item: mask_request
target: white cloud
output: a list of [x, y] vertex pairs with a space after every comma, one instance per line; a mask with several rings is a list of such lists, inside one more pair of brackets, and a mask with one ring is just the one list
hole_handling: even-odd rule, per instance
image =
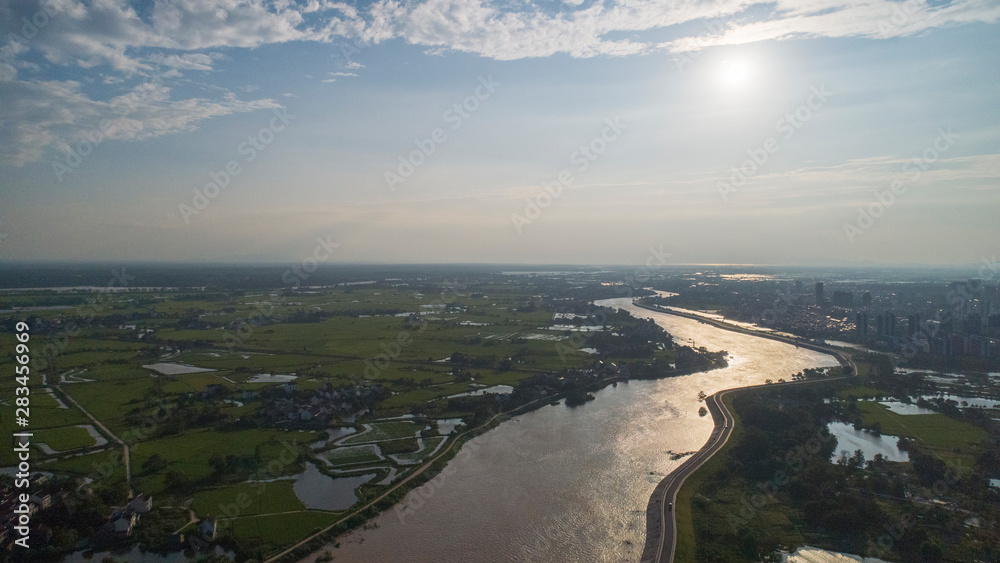
[[[694, 50], [710, 45], [805, 37], [892, 37], [919, 34], [931, 28], [1000, 20], [1000, 4], [995, 0], [954, 0], [944, 5], [933, 5], [927, 0], [778, 0], [765, 4], [749, 4], [744, 0], [612, 0], [606, 1], [566, 0], [555, 9], [504, 0], [377, 0], [363, 8], [328, 0], [158, 0], [138, 11], [126, 0], [103, 0], [84, 3], [73, 0], [0, 0], [0, 31], [7, 40], [0, 47], [0, 87], [12, 134], [0, 139], [3, 161], [22, 163], [40, 158], [44, 149], [73, 141], [69, 131], [104, 115], [110, 102], [92, 99], [70, 81], [19, 80], [18, 70], [42, 73], [29, 52], [40, 53], [49, 64], [93, 69], [106, 86], [133, 84], [137, 76], [164, 82], [190, 71], [210, 71], [219, 57], [214, 48], [251, 48], [292, 41], [330, 42], [346, 38], [361, 44], [400, 39], [436, 54], [458, 51], [504, 60], [567, 54], [572, 57], [625, 56], [665, 50], [676, 52]], [[172, 100], [163, 97], [148, 105], [135, 118], [137, 134], [156, 135], [190, 128], [204, 119], [237, 111], [251, 111], [253, 102], [202, 99]], [[349, 61], [342, 72], [328, 73], [325, 83], [352, 75], [364, 65]], [[653, 41], [648, 31], [662, 32], [684, 28], [689, 35]], [[768, 7], [767, 15], [750, 17], [748, 10]], [[700, 21], [711, 22], [712, 33], [698, 30]]]
[[197, 54], [171, 55], [167, 56], [160, 54], [155, 54], [149, 57], [149, 60], [157, 64], [181, 70], [192, 70], [207, 71], [212, 70], [212, 56], [205, 54]]
[[[154, 55], [146, 61], [135, 51], [152, 48], [192, 51], [226, 47], [246, 48], [291, 41], [331, 41], [339, 37], [377, 43], [394, 38], [432, 48], [432, 52], [461, 51], [498, 59], [541, 57], [562, 53], [577, 57], [634, 55], [656, 50], [687, 51], [710, 45], [803, 37], [890, 37], [912, 35], [935, 27], [1000, 20], [1000, 4], [975, 0], [956, 0], [938, 7], [925, 0], [777, 0], [769, 5], [769, 17], [752, 19], [746, 10], [764, 6], [739, 0], [666, 2], [662, 0], [622, 0], [588, 3], [581, 0], [566, 0], [559, 11], [545, 10], [528, 3], [512, 5], [501, 0], [378, 0], [364, 9], [340, 2], [313, 0], [300, 4], [286, 0], [162, 0], [154, 3], [148, 14], [142, 17], [124, 0], [107, 0], [86, 4], [74, 2], [0, 0], [0, 13], [9, 14], [0, 25], [0, 29], [14, 39], [5, 49], [30, 47], [41, 51], [50, 62], [91, 67], [105, 63], [122, 72], [146, 72], [150, 61], [184, 70], [210, 70], [212, 57], [204, 54]], [[725, 31], [699, 41], [697, 28], [691, 35], [654, 43], [641, 33], [701, 20], [713, 21], [716, 29]], [[38, 26], [21, 24], [39, 13], [45, 14]], [[631, 38], [614, 38], [619, 33], [631, 33]]]
[[243, 101], [230, 94], [217, 101], [195, 98], [175, 100], [170, 98], [170, 88], [158, 83], [143, 83], [126, 94], [106, 101], [93, 100], [81, 91], [79, 82], [72, 81], [16, 81], [0, 83], [0, 96], [10, 101], [0, 106], [0, 121], [4, 122], [5, 135], [0, 141], [0, 162], [19, 165], [43, 159], [51, 151], [69, 152], [72, 147], [88, 138], [100, 137], [107, 140], [140, 140], [176, 132], [194, 130], [202, 120], [230, 114], [280, 106], [271, 99]]

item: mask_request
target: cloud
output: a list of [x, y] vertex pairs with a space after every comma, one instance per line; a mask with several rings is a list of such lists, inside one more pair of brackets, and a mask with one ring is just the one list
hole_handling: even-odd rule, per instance
[[136, 141], [197, 128], [200, 122], [215, 117], [267, 108], [281, 107], [275, 101], [268, 99], [244, 101], [227, 92], [219, 101], [196, 98], [172, 100], [169, 87], [152, 82], [137, 85], [129, 92], [106, 101], [94, 100], [81, 91], [80, 83], [75, 81], [34, 81], [17, 80], [0, 83], [0, 97], [10, 101], [0, 106], [0, 120], [3, 124], [3, 134], [0, 140], [0, 161], [17, 166], [44, 159], [48, 151], [67, 153], [76, 145], [89, 139]]
[[212, 56], [205, 54], [197, 54], [171, 55], [167, 56], [160, 54], [155, 54], [149, 57], [150, 61], [160, 65], [182, 70], [190, 70], [207, 71], [212, 70]]
[[[366, 22], [360, 37], [373, 43], [400, 37], [412, 44], [433, 47], [429, 52], [437, 55], [448, 50], [468, 52], [503, 60], [548, 56], [561, 53], [576, 57], [637, 55], [659, 50], [678, 52], [697, 50], [712, 45], [744, 43], [770, 39], [791, 39], [805, 37], [853, 37], [882, 38], [914, 35], [930, 29], [974, 22], [996, 22], [1000, 17], [1000, 5], [968, 0], [957, 0], [940, 7], [918, 0], [899, 2], [888, 0], [779, 0], [765, 4], [769, 9], [765, 16], [757, 15], [765, 5], [733, 0], [714, 2], [664, 2], [660, 0], [621, 0], [611, 3], [566, 3], [574, 8], [552, 12], [537, 7], [512, 10], [505, 3], [480, 0], [427, 0], [420, 2], [380, 0], [355, 18]], [[704, 22], [706, 29], [697, 29], [663, 43], [643, 38], [644, 33], [697, 22]], [[628, 32], [629, 39], [610, 39]]]
[[[465, 52], [500, 60], [545, 57], [560, 54], [578, 58], [639, 55], [658, 51], [683, 52], [715, 45], [805, 37], [854, 37], [879, 38], [915, 35], [933, 28], [1000, 20], [1000, 3], [962, 0], [941, 4], [927, 0], [783, 0], [754, 4], [741, 0], [608, 0], [604, 1], [568, 0], [556, 5], [500, 0], [376, 0], [363, 7], [327, 0], [157, 0], [138, 9], [126, 0], [103, 0], [85, 3], [71, 0], [0, 0], [0, 34], [6, 39], [0, 46], [0, 89], [6, 121], [0, 156], [4, 162], [24, 163], [39, 159], [48, 147], [65, 147], [74, 140], [72, 131], [107, 116], [112, 102], [84, 94], [76, 83], [43, 74], [59, 67], [91, 69], [108, 90], [154, 79], [168, 93], [168, 80], [181, 78], [184, 72], [211, 72], [221, 56], [211, 51], [226, 48], [253, 48], [292, 41], [313, 42], [354, 41], [358, 46], [400, 39], [434, 54]], [[158, 135], [192, 128], [204, 119], [265, 106], [272, 101], [240, 102], [234, 98], [174, 100], [157, 96], [131, 117], [137, 135]], [[342, 72], [329, 73], [324, 83], [351, 76], [364, 65], [349, 61]], [[50, 80], [21, 80], [19, 73], [45, 77]], [[38, 67], [43, 58], [49, 68]]]
[[[396, 38], [430, 48], [432, 52], [462, 51], [502, 60], [548, 56], [560, 53], [576, 57], [636, 55], [658, 50], [689, 51], [711, 45], [803, 37], [891, 37], [912, 35], [932, 28], [974, 22], [996, 22], [1000, 16], [1000, 4], [973, 0], [955, 0], [943, 5], [922, 0], [783, 0], [754, 4], [739, 0], [665, 2], [661, 0], [616, 0], [608, 2], [567, 1], [555, 9], [498, 0], [376, 0], [363, 9], [341, 2], [312, 0], [296, 3], [289, 0], [159, 0], [141, 15], [126, 0], [107, 0], [88, 4], [50, 0], [0, 0], [0, 30], [13, 39], [10, 43], [40, 50], [51, 63], [90, 67], [105, 63], [122, 72], [147, 72], [149, 61], [183, 70], [210, 70], [210, 55], [154, 55], [146, 61], [136, 53], [144, 49], [199, 51], [217, 48], [250, 48], [292, 41], [331, 41], [341, 38], [377, 43]], [[666, 41], [653, 41], [642, 33], [701, 21], [712, 22], [709, 35], [696, 29]]]

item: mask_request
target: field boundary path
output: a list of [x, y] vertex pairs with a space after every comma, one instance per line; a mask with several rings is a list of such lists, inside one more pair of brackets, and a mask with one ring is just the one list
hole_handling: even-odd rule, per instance
[[72, 397], [57, 385], [52, 385], [56, 390], [65, 397], [77, 408], [95, 424], [95, 426], [105, 433], [110, 439], [122, 446], [124, 450], [123, 457], [125, 466], [126, 480], [129, 491], [129, 498], [133, 498], [132, 484], [130, 466], [130, 455], [129, 446], [108, 429], [105, 425], [84, 408]]

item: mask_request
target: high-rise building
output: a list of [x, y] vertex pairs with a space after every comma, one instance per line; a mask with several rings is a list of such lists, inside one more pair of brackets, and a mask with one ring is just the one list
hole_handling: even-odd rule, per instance
[[920, 326], [921, 318], [920, 314], [912, 314], [908, 316], [908, 336], [913, 336], [920, 332]]
[[870, 292], [865, 292], [863, 295], [863, 305], [865, 308], [869, 308], [871, 306], [872, 302], [872, 296]]
[[817, 305], [823, 305], [825, 301], [824, 288], [824, 282], [817, 282], [815, 286], [815, 291], [816, 301]]
[[877, 328], [877, 338], [882, 339], [891, 338], [895, 336], [896, 332], [896, 319], [894, 313], [890, 312], [886, 312], [878, 315], [876, 320]]
[[868, 312], [857, 312], [856, 319], [856, 333], [859, 340], [863, 342], [868, 340]]

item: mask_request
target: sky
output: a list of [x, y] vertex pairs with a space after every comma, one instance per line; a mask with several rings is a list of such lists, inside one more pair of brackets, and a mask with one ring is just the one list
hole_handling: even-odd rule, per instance
[[411, 263], [434, 262], [603, 264], [973, 264], [996, 261], [1000, 240], [1000, 1], [781, 0], [757, 3], [731, 0], [525, 0], [297, 1], [286, 0], [0, 1], [0, 261], [290, 261]]

